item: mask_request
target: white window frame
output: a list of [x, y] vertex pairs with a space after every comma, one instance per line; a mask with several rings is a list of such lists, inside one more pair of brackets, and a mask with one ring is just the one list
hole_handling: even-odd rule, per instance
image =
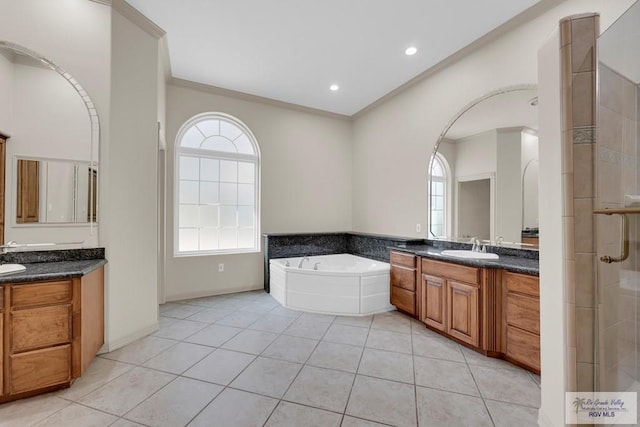
[[[451, 180], [452, 180], [450, 167], [445, 157], [439, 153], [434, 153], [432, 159], [429, 163], [429, 175], [430, 179], [428, 193], [429, 225], [428, 234], [429, 238], [444, 238], [451, 235], [451, 197], [452, 189]], [[440, 181], [444, 183], [443, 212], [443, 236], [435, 236], [431, 234], [433, 213], [432, 208], [431, 181]], [[436, 180], [431, 173], [433, 162], [438, 161], [442, 168], [444, 176], [443, 178], [438, 177]]]
[[[259, 146], [255, 137], [251, 131], [242, 121], [235, 117], [221, 112], [209, 112], [196, 115], [185, 122], [177, 133], [174, 150], [174, 197], [173, 201], [174, 215], [174, 234], [173, 249], [174, 257], [185, 257], [209, 255], [221, 255], [260, 252], [260, 224], [261, 176], [260, 161], [261, 157]], [[180, 183], [180, 155], [187, 155], [191, 157], [248, 162], [255, 164], [254, 191], [254, 205], [255, 209], [254, 220], [254, 246], [250, 248], [233, 248], [179, 251], [179, 239]], [[219, 120], [228, 122], [239, 128], [247, 137], [251, 143], [255, 153], [255, 155], [210, 150], [206, 149], [186, 147], [181, 146], [182, 140], [187, 131], [197, 124], [207, 120]]]

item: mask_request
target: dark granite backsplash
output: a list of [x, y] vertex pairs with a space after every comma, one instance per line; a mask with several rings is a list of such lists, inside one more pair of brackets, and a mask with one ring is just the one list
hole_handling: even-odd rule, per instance
[[14, 252], [0, 253], [0, 264], [11, 263], [25, 264], [51, 262], [74, 261], [101, 259], [105, 258], [105, 248], [89, 248], [87, 249], [50, 250], [48, 251], [34, 251]]
[[293, 234], [264, 234], [264, 289], [269, 293], [269, 260], [276, 258], [282, 258], [347, 253], [389, 263], [389, 246], [396, 246], [405, 247], [411, 244], [425, 243], [423, 239], [412, 239], [389, 236], [385, 236], [361, 233], [352, 233], [342, 232], [340, 233], [315, 233]]
[[[486, 245], [486, 251], [500, 255], [517, 257], [536, 260], [539, 260], [539, 251], [504, 247], [505, 246], [496, 246]], [[468, 250], [472, 249], [472, 244], [437, 240], [432, 240], [428, 239], [424, 241], [428, 246], [440, 249], [455, 249]]]

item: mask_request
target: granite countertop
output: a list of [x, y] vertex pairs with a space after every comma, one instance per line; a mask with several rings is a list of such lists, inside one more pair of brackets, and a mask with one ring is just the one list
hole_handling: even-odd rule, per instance
[[470, 266], [486, 268], [498, 268], [513, 272], [534, 275], [539, 275], [539, 260], [516, 256], [499, 254], [499, 260], [473, 259], [467, 259], [442, 255], [443, 248], [437, 248], [433, 246], [425, 245], [415, 245], [406, 247], [389, 247], [390, 250], [409, 253], [419, 256], [437, 260], [450, 262]]
[[27, 270], [0, 275], [0, 286], [4, 284], [66, 279], [72, 278], [81, 277], [102, 266], [107, 263], [107, 259], [95, 259], [91, 260], [59, 261], [55, 262], [23, 263]]
[[0, 274], [0, 286], [4, 284], [66, 279], [81, 277], [106, 264], [104, 248], [92, 248], [90, 249], [82, 249], [39, 251], [11, 252], [0, 254], [0, 264], [21, 264], [25, 266], [26, 270], [12, 273]]

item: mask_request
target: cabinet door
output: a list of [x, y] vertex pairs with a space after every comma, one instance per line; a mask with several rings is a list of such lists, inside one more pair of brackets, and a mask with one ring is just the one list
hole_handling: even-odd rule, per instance
[[479, 348], [479, 294], [477, 286], [449, 280], [447, 283], [447, 299], [448, 317], [447, 332], [449, 335], [474, 346]]
[[416, 314], [416, 309], [415, 292], [411, 292], [399, 287], [395, 286], [391, 286], [390, 303], [399, 309], [413, 316]]
[[426, 324], [438, 330], [445, 331], [446, 325], [446, 281], [442, 278], [425, 274], [423, 273], [421, 283], [423, 300], [421, 306], [420, 320]]
[[9, 359], [10, 367], [10, 384], [11, 394], [16, 394], [36, 390], [47, 387], [66, 383], [70, 381], [71, 377], [71, 345], [64, 345], [11, 355]]
[[[4, 343], [3, 328], [3, 313], [0, 309], [0, 397], [4, 394], [3, 384], [4, 380], [3, 377], [4, 367], [3, 362], [4, 358], [3, 347]], [[1, 294], [4, 290], [0, 286], [0, 303], [2, 300]]]

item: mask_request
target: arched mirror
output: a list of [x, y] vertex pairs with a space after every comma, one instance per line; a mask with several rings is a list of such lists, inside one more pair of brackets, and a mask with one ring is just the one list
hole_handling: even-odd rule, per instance
[[463, 242], [467, 242], [472, 238], [477, 238], [486, 242], [528, 249], [538, 249], [538, 146], [537, 91], [535, 85], [518, 85], [494, 91], [468, 104], [451, 120], [439, 137], [429, 163], [429, 238]]
[[0, 134], [4, 135], [4, 165], [3, 214], [2, 242], [15, 241], [19, 245], [38, 243], [82, 244], [89, 246], [97, 244], [98, 205], [97, 200], [99, 122], [96, 110], [87, 93], [72, 75], [49, 60], [26, 48], [7, 42], [0, 41], [0, 97], [4, 106], [0, 108]]

